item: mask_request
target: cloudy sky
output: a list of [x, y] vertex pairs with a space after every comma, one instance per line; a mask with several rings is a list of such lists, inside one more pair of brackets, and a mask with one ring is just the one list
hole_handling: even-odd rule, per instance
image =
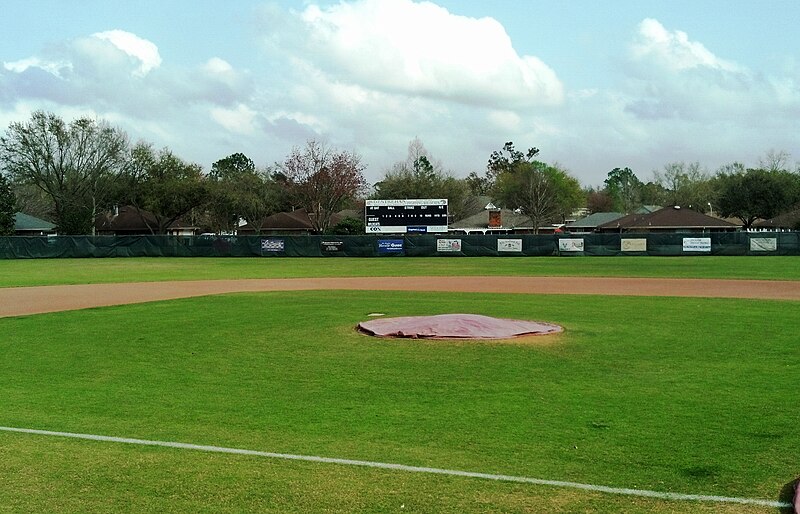
[[188, 0], [3, 0], [0, 34], [0, 130], [13, 121], [24, 121], [37, 109], [53, 111], [68, 119], [87, 115], [102, 118], [126, 130], [133, 140], [143, 139], [206, 167], [233, 152], [243, 152], [261, 166], [282, 160], [292, 148], [312, 138], [363, 155], [369, 181], [376, 182], [393, 162], [404, 160], [409, 141], [418, 136], [433, 156], [457, 176], [483, 171], [490, 152], [513, 140], [520, 149], [537, 146], [542, 160], [561, 163], [586, 185], [600, 185], [611, 168], [629, 166], [645, 181], [670, 161], [699, 162], [711, 171], [735, 160], [753, 166], [768, 150], [787, 151], [800, 160], [800, 36], [795, 25], [800, 16], [800, 3], [795, 0], [748, 1], [548, 0], [450, 0], [232, 1]]

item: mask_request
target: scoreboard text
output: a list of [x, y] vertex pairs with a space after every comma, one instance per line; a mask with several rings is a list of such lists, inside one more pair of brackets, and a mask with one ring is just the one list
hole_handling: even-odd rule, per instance
[[404, 200], [366, 200], [365, 219], [366, 233], [380, 234], [385, 233], [446, 233], [448, 229], [448, 199], [406, 199]]

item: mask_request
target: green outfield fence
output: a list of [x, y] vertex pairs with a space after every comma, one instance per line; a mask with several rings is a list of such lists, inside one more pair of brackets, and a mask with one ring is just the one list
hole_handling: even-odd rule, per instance
[[800, 255], [800, 232], [748, 233], [744, 231], [706, 234], [691, 233], [502, 235], [472, 235], [320, 236], [249, 235], [245, 236], [86, 236], [0, 237], [0, 259], [49, 258], [119, 257], [310, 257], [473, 256], [609, 256], [634, 255], [671, 256], [694, 255]]

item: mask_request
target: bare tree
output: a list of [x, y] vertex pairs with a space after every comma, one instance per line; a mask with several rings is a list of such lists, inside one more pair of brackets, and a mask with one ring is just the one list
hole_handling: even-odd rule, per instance
[[85, 118], [78, 119], [68, 124], [55, 114], [36, 111], [27, 123], [11, 123], [5, 135], [0, 138], [0, 165], [17, 183], [34, 185], [45, 193], [52, 203], [53, 214], [60, 232], [69, 234], [86, 233], [93, 228], [93, 220], [100, 209], [106, 207], [108, 195], [124, 166], [128, 145], [126, 134], [102, 121]]
[[772, 150], [767, 151], [763, 157], [759, 158], [759, 163], [758, 167], [769, 172], [776, 172], [788, 170], [789, 162], [791, 156], [788, 152], [771, 149]]
[[315, 231], [322, 233], [329, 229], [332, 215], [344, 208], [347, 204], [365, 192], [367, 184], [363, 174], [364, 167], [358, 154], [338, 151], [311, 139], [303, 148], [295, 147], [283, 164], [282, 168], [292, 192], [297, 200], [309, 213]]
[[406, 160], [394, 163], [381, 180], [375, 184], [375, 190], [371, 198], [380, 199], [437, 198], [447, 198], [449, 215], [452, 219], [460, 219], [467, 206], [469, 191], [466, 181], [457, 178], [443, 168], [441, 162], [430, 155], [419, 138], [415, 138], [408, 144], [408, 152]]
[[666, 202], [671, 205], [685, 206], [703, 212], [709, 201], [713, 199], [713, 193], [709, 174], [696, 162], [687, 164], [683, 162], [673, 162], [664, 166], [663, 172], [654, 171], [654, 182], [663, 188]]

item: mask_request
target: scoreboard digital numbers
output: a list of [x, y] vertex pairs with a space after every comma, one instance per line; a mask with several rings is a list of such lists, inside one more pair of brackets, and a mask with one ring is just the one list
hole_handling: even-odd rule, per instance
[[365, 213], [365, 225], [367, 234], [432, 233], [446, 233], [448, 229], [448, 199], [404, 199], [402, 200], [366, 200]]

